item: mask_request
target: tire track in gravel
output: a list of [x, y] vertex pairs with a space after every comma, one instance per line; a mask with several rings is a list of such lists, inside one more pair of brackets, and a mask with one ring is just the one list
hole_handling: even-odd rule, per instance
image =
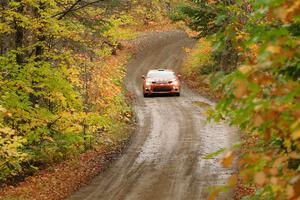
[[[193, 102], [200, 101], [213, 106], [214, 103], [192, 91], [184, 85], [180, 97], [172, 97], [162, 96], [150, 98], [143, 98], [142, 91], [142, 82], [141, 75], [145, 74], [150, 68], [171, 68], [175, 70], [179, 68], [185, 56], [184, 48], [191, 48], [195, 42], [188, 38], [184, 32], [177, 31], [164, 33], [147, 33], [134, 43], [140, 47], [139, 53], [133, 57], [128, 65], [126, 81], [126, 88], [137, 97], [134, 102], [134, 108], [137, 120], [137, 128], [131, 144], [122, 157], [113, 163], [111, 167], [94, 179], [90, 185], [83, 188], [69, 198], [68, 200], [154, 200], [195, 200], [207, 198], [207, 186], [225, 183], [227, 178], [233, 171], [221, 167], [217, 158], [207, 160], [203, 159], [204, 156], [223, 147], [228, 147], [237, 141], [236, 130], [228, 127], [224, 124], [206, 123], [206, 118], [203, 113], [204, 108], [195, 106]], [[231, 199], [230, 194], [226, 194], [219, 199]]]

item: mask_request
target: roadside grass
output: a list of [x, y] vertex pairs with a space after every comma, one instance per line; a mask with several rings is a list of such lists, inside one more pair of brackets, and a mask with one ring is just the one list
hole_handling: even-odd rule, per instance
[[194, 100], [193, 105], [203, 108], [207, 108], [212, 106], [211, 105], [205, 102], [201, 101], [195, 101]]

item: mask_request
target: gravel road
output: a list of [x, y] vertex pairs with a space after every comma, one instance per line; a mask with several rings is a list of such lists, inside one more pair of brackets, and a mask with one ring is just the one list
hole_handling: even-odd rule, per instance
[[[209, 186], [223, 184], [233, 171], [229, 169], [224, 169], [219, 163], [218, 158], [208, 159], [203, 159], [204, 156], [221, 148], [230, 146], [237, 141], [236, 130], [223, 124], [211, 123], [206, 123], [206, 117], [203, 113], [208, 105], [213, 107], [214, 103], [183, 86], [180, 97], [162, 96], [147, 98], [143, 98], [142, 91], [142, 82], [141, 75], [145, 74], [150, 68], [172, 68], [176, 70], [180, 67], [185, 56], [184, 48], [191, 48], [194, 43], [184, 32], [177, 31], [164, 33], [147, 33], [134, 42], [140, 47], [139, 53], [132, 58], [128, 66], [126, 81], [127, 89], [136, 96], [134, 107], [137, 119], [137, 129], [130, 145], [124, 154], [105, 171], [93, 180], [91, 184], [81, 189], [67, 200], [166, 200], [192, 200], [207, 199], [207, 190]], [[221, 199], [231, 199], [230, 193], [219, 197]], [[197, 102], [202, 102], [203, 106], [196, 106]]]

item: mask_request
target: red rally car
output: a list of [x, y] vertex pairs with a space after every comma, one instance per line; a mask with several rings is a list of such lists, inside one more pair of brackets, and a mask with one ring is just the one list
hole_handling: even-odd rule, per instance
[[142, 78], [144, 79], [143, 84], [143, 91], [144, 97], [151, 96], [149, 95], [156, 94], [172, 94], [178, 96], [180, 96], [180, 75], [175, 75], [177, 74], [173, 71], [168, 69], [160, 69], [156, 70], [149, 70], [146, 76], [143, 75]]

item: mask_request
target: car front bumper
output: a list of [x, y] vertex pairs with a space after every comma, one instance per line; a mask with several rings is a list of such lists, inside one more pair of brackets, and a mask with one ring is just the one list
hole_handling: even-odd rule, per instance
[[145, 84], [144, 89], [144, 94], [170, 94], [179, 93], [180, 91], [180, 86], [171, 84], [153, 84], [146, 86]]

